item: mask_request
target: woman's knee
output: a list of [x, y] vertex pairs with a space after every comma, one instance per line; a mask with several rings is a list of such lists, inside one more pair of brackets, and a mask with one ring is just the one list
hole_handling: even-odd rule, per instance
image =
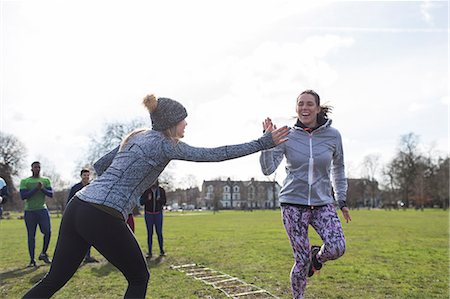
[[147, 267], [143, 268], [140, 271], [131, 277], [127, 277], [129, 284], [136, 285], [140, 285], [147, 284], [150, 278], [150, 274], [147, 268]]
[[344, 255], [346, 248], [346, 244], [345, 240], [341, 240], [339, 241], [334, 243], [326, 244], [325, 246], [327, 253], [328, 251], [329, 259], [336, 259]]

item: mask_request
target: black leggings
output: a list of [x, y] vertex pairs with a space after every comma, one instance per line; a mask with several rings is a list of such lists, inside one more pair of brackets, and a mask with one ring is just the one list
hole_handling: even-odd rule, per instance
[[90, 246], [96, 248], [109, 262], [120, 270], [129, 282], [124, 298], [145, 298], [148, 281], [150, 276], [145, 259], [138, 243], [128, 226], [125, 222], [79, 199], [75, 196], [68, 205], [61, 222], [58, 238], [50, 271], [44, 278], [25, 294], [23, 298], [49, 298], [67, 283], [77, 270]]

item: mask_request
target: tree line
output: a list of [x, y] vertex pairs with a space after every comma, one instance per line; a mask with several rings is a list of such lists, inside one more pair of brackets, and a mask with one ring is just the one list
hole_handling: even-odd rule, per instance
[[[420, 137], [413, 132], [400, 136], [398, 147], [392, 159], [384, 166], [380, 166], [380, 156], [376, 154], [369, 155], [364, 158], [362, 165], [365, 173], [360, 179], [349, 179], [348, 203], [350, 207], [365, 207], [374, 208], [378, 207], [391, 208], [411, 208], [422, 209], [426, 207], [439, 207], [447, 210], [449, 206], [449, 194], [450, 190], [449, 183], [449, 155], [443, 157], [433, 150], [426, 152], [420, 150]], [[375, 175], [381, 168], [381, 180], [377, 179]]]

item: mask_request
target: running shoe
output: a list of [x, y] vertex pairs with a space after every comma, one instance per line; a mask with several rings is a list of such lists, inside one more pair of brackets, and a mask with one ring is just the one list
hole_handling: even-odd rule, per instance
[[309, 277], [313, 276], [315, 272], [317, 272], [322, 268], [323, 264], [318, 261], [317, 258], [317, 254], [320, 250], [321, 247], [319, 246], [312, 246], [311, 249], [311, 258], [309, 267], [308, 276]]
[[42, 253], [40, 254], [38, 259], [43, 261], [47, 264], [51, 264], [51, 262], [47, 254], [46, 253]]

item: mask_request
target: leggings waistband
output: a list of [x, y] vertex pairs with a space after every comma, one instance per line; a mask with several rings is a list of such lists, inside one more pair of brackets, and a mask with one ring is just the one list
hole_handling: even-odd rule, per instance
[[125, 221], [122, 214], [118, 211], [113, 208], [100, 204], [93, 203], [85, 201], [81, 199], [76, 196], [74, 196], [72, 200], [75, 199], [94, 207], [112, 216], [120, 219], [123, 221]]
[[286, 203], [281, 203], [281, 206], [291, 206], [299, 208], [307, 208], [311, 209], [320, 208], [325, 206], [327, 205], [304, 205], [300, 204]]

